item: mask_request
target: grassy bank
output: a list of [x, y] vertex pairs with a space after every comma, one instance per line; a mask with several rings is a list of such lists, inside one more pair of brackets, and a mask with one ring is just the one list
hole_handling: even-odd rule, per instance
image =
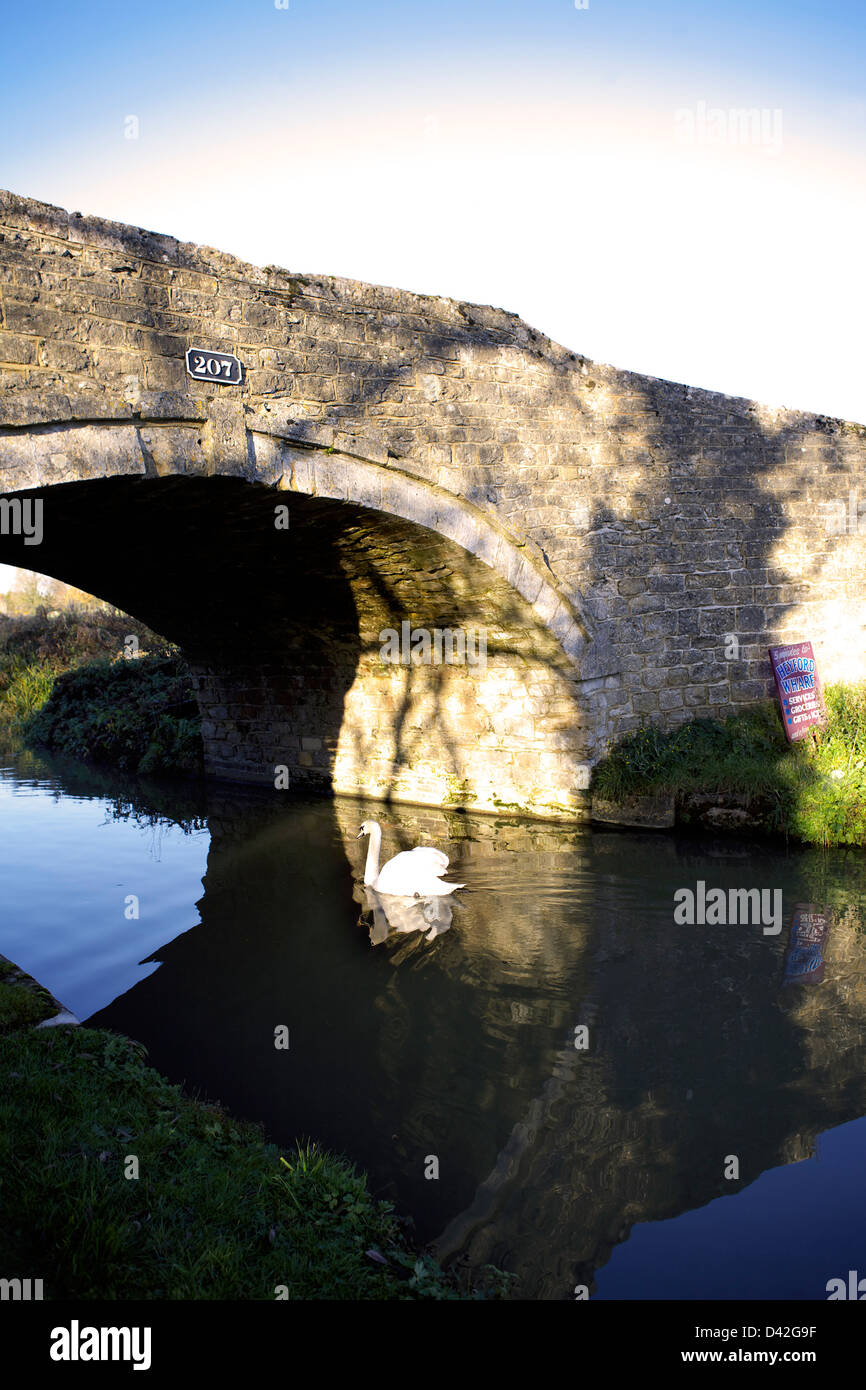
[[646, 725], [616, 745], [594, 770], [592, 793], [614, 801], [654, 792], [668, 792], [680, 798], [688, 792], [742, 793], [761, 803], [767, 828], [821, 846], [866, 844], [866, 682], [855, 685], [836, 684], [824, 688], [829, 719], [826, 729], [789, 746], [775, 702], [767, 702], [722, 720], [696, 719], [669, 730]]
[[60, 675], [90, 662], [120, 660], [128, 646], [127, 638], [135, 638], [140, 650], [159, 656], [173, 655], [176, 649], [129, 616], [100, 609], [68, 608], [51, 617], [44, 608], [31, 615], [16, 617], [0, 616], [0, 731], [19, 732], [34, 713], [43, 706]]
[[0, 1037], [0, 1203], [0, 1263], [8, 1276], [43, 1278], [46, 1299], [336, 1299], [345, 1300], [468, 1299], [499, 1296], [507, 1286], [507, 1276], [481, 1274], [473, 1288], [459, 1282], [410, 1245], [389, 1204], [375, 1201], [350, 1163], [309, 1143], [284, 1156], [251, 1125], [231, 1119], [220, 1108], [189, 1098], [146, 1065], [140, 1045], [103, 1030], [83, 1028], [29, 1029], [19, 1019], [16, 1031]]
[[[24, 739], [67, 755], [143, 774], [201, 774], [203, 759], [198, 708], [189, 671], [175, 648], [126, 615], [73, 609], [51, 618], [43, 611], [27, 618], [0, 618], [0, 735]], [[134, 660], [124, 656], [134, 646], [141, 654]]]
[[202, 775], [203, 755], [198, 707], [188, 670], [178, 656], [147, 655], [133, 661], [96, 661], [58, 675], [43, 706], [22, 723], [22, 731], [28, 743], [42, 745], [67, 756], [111, 765], [121, 770], [151, 774]]

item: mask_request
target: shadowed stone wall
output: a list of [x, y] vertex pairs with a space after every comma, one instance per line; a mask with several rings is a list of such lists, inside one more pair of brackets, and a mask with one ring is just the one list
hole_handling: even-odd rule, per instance
[[[0, 192], [0, 495], [44, 504], [44, 537], [39, 547], [0, 533], [0, 560], [57, 575], [116, 602], [183, 643], [198, 668], [210, 771], [270, 782], [275, 765], [344, 790], [428, 801], [466, 800], [480, 808], [511, 805], [543, 815], [580, 811], [588, 768], [610, 740], [648, 719], [669, 723], [746, 704], [771, 692], [766, 645], [804, 636], [814, 640], [824, 679], [866, 675], [866, 430], [859, 426], [756, 404], [592, 364], [502, 310], [335, 279], [253, 267], [221, 253]], [[488, 666], [388, 666], [379, 659], [379, 630], [417, 626], [487, 631]], [[243, 384], [218, 386], [188, 377], [183, 354], [195, 345], [237, 354], [245, 368]], [[290, 528], [274, 533], [274, 506], [289, 503]]]

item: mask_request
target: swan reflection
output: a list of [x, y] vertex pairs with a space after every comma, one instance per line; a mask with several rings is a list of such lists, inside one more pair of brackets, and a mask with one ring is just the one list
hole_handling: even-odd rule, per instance
[[382, 944], [391, 934], [408, 933], [419, 931], [425, 933], [425, 940], [430, 942], [451, 927], [453, 912], [453, 903], [450, 898], [441, 896], [417, 897], [400, 896], [381, 893], [365, 885], [360, 891], [366, 903], [366, 910], [361, 912], [360, 925], [369, 926], [370, 942], [374, 945]]

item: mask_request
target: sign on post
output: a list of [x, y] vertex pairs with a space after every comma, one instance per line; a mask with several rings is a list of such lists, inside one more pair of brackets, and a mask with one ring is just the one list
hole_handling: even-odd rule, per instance
[[768, 648], [781, 709], [788, 742], [803, 738], [814, 726], [823, 727], [827, 721], [827, 714], [811, 642], [801, 642], [785, 646]]
[[243, 369], [240, 360], [233, 355], [201, 348], [189, 348], [186, 353], [186, 362], [188, 374], [198, 380], [204, 380], [226, 384], [241, 384], [243, 377]]

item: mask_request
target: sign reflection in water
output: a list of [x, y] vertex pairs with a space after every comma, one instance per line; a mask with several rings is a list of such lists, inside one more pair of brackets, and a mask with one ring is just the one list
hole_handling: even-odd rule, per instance
[[825, 969], [824, 950], [828, 940], [832, 915], [825, 909], [820, 909], [811, 903], [800, 903], [795, 906], [790, 933], [785, 955], [783, 986], [794, 984], [819, 984], [824, 978]]

